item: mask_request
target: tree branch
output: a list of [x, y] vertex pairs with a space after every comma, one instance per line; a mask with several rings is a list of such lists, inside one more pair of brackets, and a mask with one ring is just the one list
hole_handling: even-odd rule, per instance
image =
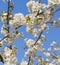
[[38, 0], [39, 4], [41, 1], [42, 0]]
[[31, 56], [30, 58], [29, 56], [28, 64], [26, 65], [30, 65]]
[[34, 44], [35, 46], [36, 44], [40, 38], [42, 33], [44, 32], [42, 31], [41, 31], [37, 39]]
[[7, 16], [7, 22], [8, 28], [7, 26], [8, 30], [8, 34], [9, 32], [9, 15], [10, 9], [9, 11], [10, 0], [8, 0], [8, 5]]
[[9, 36], [9, 34], [7, 35], [0, 40], [0, 42], [4, 40], [5, 38]]
[[16, 26], [15, 30], [23, 26], [24, 25], [21, 25], [17, 27]]
[[0, 55], [0, 61], [4, 63], [4, 60], [1, 54]]
[[54, 11], [54, 13], [59, 11], [60, 9], [59, 7], [58, 9]]

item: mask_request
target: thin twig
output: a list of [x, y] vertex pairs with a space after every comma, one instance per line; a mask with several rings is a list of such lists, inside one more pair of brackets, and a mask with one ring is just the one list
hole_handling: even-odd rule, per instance
[[[0, 40], [0, 43], [2, 41], [10, 35], [8, 34]], [[15, 28], [15, 30], [21, 27], [23, 25], [20, 26]], [[12, 31], [12, 33], [13, 33], [13, 32]]]
[[54, 13], [58, 12], [60, 9], [59, 7], [58, 9], [54, 11]]
[[42, 33], [44, 32], [42, 31], [41, 31], [37, 39], [34, 44], [35, 46], [36, 44], [40, 38]]
[[0, 55], [0, 61], [4, 63], [4, 60], [1, 54]]
[[31, 56], [30, 58], [29, 56], [28, 64], [26, 65], [30, 65]]
[[41, 1], [42, 0], [38, 0], [39, 4]]
[[21, 25], [17, 27], [16, 26], [15, 30], [23, 26], [24, 25]]
[[8, 30], [8, 34], [9, 32], [9, 16], [10, 8], [9, 10], [10, 0], [8, 0], [8, 5], [7, 16], [7, 22], [8, 28], [7, 26]]
[[1, 39], [0, 42], [2, 41], [10, 35], [7, 35]]

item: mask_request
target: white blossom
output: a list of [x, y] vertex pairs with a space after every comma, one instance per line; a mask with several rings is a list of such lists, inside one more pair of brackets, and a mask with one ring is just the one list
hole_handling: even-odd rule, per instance
[[58, 19], [53, 21], [53, 26], [57, 27], [55, 28], [60, 28], [60, 18], [58, 18]]
[[34, 40], [30, 39], [26, 41], [26, 45], [29, 47], [30, 47], [34, 44]]
[[7, 47], [6, 46], [4, 50], [4, 54], [7, 58], [8, 57], [11, 55], [12, 51], [12, 50]]
[[60, 50], [60, 47], [56, 48], [54, 48], [54, 51], [56, 51]]
[[54, 40], [51, 45], [52, 46], [56, 46], [57, 44], [56, 40], [55, 42]]
[[42, 8], [45, 8], [47, 6], [44, 4], [42, 4], [38, 2], [33, 1], [29, 1], [27, 4], [27, 5], [29, 12], [34, 13], [32, 14], [36, 15], [38, 11]]
[[51, 63], [50, 63], [49, 65], [55, 65]]
[[23, 61], [22, 60], [21, 65], [27, 65], [27, 61]]
[[1, 33], [3, 34], [7, 34], [8, 32], [8, 31], [5, 25], [3, 25], [1, 29]]
[[10, 20], [9, 24], [11, 25], [9, 26], [13, 26], [15, 28], [19, 26], [24, 24], [25, 23], [25, 19], [23, 14], [21, 13], [16, 13], [18, 14], [14, 14], [13, 20]]
[[[12, 14], [12, 12], [11, 11], [7, 12], [7, 11], [2, 12], [1, 16], [1, 20], [3, 24], [3, 26], [1, 28], [1, 35], [2, 33], [5, 37], [1, 39], [0, 40], [0, 48], [2, 48], [2, 50], [0, 52], [0, 61], [4, 63], [4, 65], [27, 65], [29, 62], [29, 65], [33, 65], [35, 62], [36, 59], [37, 61], [36, 60], [37, 64], [35, 65], [60, 65], [60, 55], [56, 53], [58, 52], [56, 51], [60, 51], [60, 47], [56, 41], [53, 41], [49, 48], [48, 49], [44, 48], [44, 46], [43, 42], [47, 41], [46, 40], [45, 35], [42, 33], [40, 32], [44, 32], [45, 29], [46, 31], [49, 30], [50, 27], [49, 26], [47, 23], [49, 23], [49, 25], [51, 20], [52, 20], [51, 24], [54, 26], [58, 28], [59, 26], [60, 28], [60, 18], [59, 18], [56, 20], [54, 20], [53, 15], [54, 14], [56, 13], [54, 12], [55, 10], [58, 11], [57, 9], [59, 6], [57, 5], [60, 5], [60, 0], [48, 0], [48, 4], [44, 4], [40, 2], [33, 0], [29, 0], [26, 5], [27, 5], [27, 9], [28, 7], [29, 14], [24, 15], [21, 13]], [[26, 42], [25, 46], [26, 44], [26, 48], [23, 49], [26, 49], [24, 57], [22, 61], [18, 63], [18, 61], [16, 57], [17, 51], [17, 47], [15, 47], [13, 43], [15, 40], [15, 39], [19, 39], [17, 38], [21, 38]], [[27, 33], [32, 34], [34, 38], [35, 39], [31, 38], [24, 37], [24, 34], [22, 34], [26, 32], [19, 32], [21, 30], [17, 29], [21, 27], [21, 26], [25, 26], [26, 30]], [[43, 55], [44, 53], [44, 56], [42, 56], [39, 54], [37, 53], [40, 52], [41, 54], [41, 51]], [[10, 0], [2, 0], [6, 2], [12, 1]], [[9, 7], [12, 7], [10, 4]], [[7, 23], [7, 19], [9, 20]], [[43, 57], [47, 56], [46, 57], [46, 58]], [[9, 26], [9, 31], [8, 29]], [[52, 19], [53, 17], [53, 21]], [[39, 36], [40, 34], [40, 38]]]
[[56, 4], [59, 4], [60, 6], [60, 0], [48, 0], [49, 4], [54, 4], [52, 5]]

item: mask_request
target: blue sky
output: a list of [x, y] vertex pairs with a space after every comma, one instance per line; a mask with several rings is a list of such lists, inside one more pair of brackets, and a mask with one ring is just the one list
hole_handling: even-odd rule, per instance
[[[49, 30], [47, 34], [45, 32], [42, 34], [46, 34], [45, 35], [47, 39], [48, 40], [44, 43], [44, 47], [47, 49], [52, 41], [54, 40], [58, 40], [57, 41], [60, 45], [60, 28], [54, 28], [54, 27], [49, 25], [50, 29], [49, 27]], [[23, 13], [24, 15], [28, 14], [28, 10], [27, 9], [26, 4], [28, 0], [12, 0], [14, 3], [14, 8], [13, 13]], [[18, 61], [21, 61], [23, 57], [25, 50], [23, 50], [22, 46], [26, 43], [22, 40], [24, 39], [17, 39], [17, 41], [16, 39], [14, 43], [18, 48], [18, 54], [17, 55]], [[0, 10], [4, 10], [2, 11], [7, 10], [7, 3], [5, 3], [1, 0], [0, 1]], [[19, 29], [19, 31], [23, 31], [25, 36], [29, 38], [33, 38], [34, 37], [30, 34], [26, 33], [25, 29], [26, 31], [25, 27], [21, 27], [23, 28]], [[55, 14], [55, 18], [58, 18], [60, 16], [59, 12], [60, 14], [60, 11]], [[2, 23], [0, 21], [0, 28], [1, 30]], [[47, 3], [46, 0], [41, 0], [45, 3]], [[1, 33], [0, 36], [1, 37], [2, 37]], [[0, 63], [0, 65], [4, 65], [2, 64]], [[41, 53], [41, 55], [42, 55], [42, 54]]]

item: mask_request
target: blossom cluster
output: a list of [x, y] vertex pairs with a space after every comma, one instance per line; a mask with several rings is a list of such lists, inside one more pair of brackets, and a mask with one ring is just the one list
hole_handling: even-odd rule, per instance
[[60, 0], [48, 0], [48, 3], [51, 4], [56, 5], [54, 4], [59, 4], [60, 6]]
[[[55, 12], [59, 11], [59, 7], [57, 6], [60, 6], [60, 0], [48, 0], [48, 4], [45, 4], [38, 1], [33, 0], [29, 0], [26, 5], [28, 9], [29, 13], [30, 14], [25, 15], [21, 13], [12, 14], [9, 10], [9, 12], [6, 11], [2, 12], [1, 17], [1, 21], [3, 24], [3, 26], [1, 28], [1, 34], [5, 35], [4, 36], [4, 38], [2, 39], [0, 39], [0, 47], [3, 47], [3, 49], [0, 54], [1, 58], [1, 60], [4, 64], [5, 65], [33, 65], [36, 58], [37, 62], [36, 60], [37, 64], [35, 65], [60, 65], [60, 60], [59, 62], [60, 58], [60, 55], [56, 53], [58, 52], [56, 51], [60, 51], [60, 45], [57, 45], [59, 44], [55, 41], [54, 40], [50, 46], [46, 52], [46, 50], [43, 46], [45, 45], [42, 43], [46, 41], [46, 38], [44, 34], [42, 33], [45, 31], [47, 32], [49, 29], [48, 23], [49, 25], [49, 23], [56, 27], [60, 27], [60, 18], [56, 19], [58, 20], [53, 20], [53, 19]], [[28, 50], [25, 52], [24, 58], [26, 58], [27, 56], [28, 61], [25, 61], [25, 59], [21, 60], [23, 61], [19, 63], [18, 64], [16, 56], [17, 52], [17, 48], [15, 47], [13, 43], [14, 43], [15, 39], [18, 39], [16, 38], [21, 38], [25, 41], [26, 45], [25, 43], [26, 48], [23, 48]], [[33, 35], [34, 39], [30, 38], [30, 39], [25, 37], [23, 33], [24, 32], [19, 32], [18, 28], [23, 27], [21, 26], [26, 26], [26, 32], [27, 32]], [[46, 59], [43, 59], [45, 58], [39, 55], [37, 55], [37, 52], [42, 52], [43, 54], [44, 56], [45, 54]], [[10, 0], [5, 0], [8, 1], [12, 1]], [[3, 58], [3, 62], [2, 60]]]

